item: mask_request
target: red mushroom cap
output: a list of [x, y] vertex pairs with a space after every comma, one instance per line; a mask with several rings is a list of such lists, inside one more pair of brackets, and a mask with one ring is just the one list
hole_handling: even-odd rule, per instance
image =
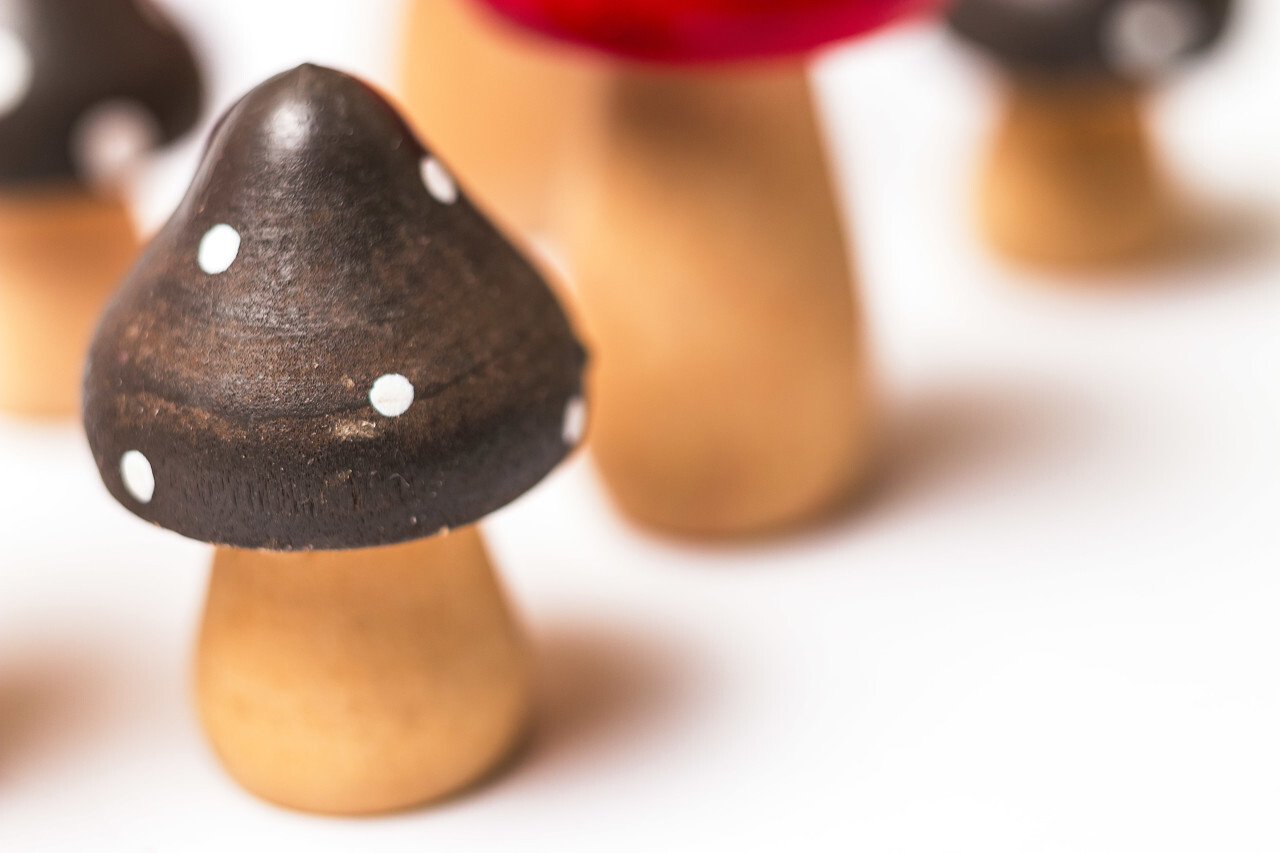
[[826, 44], [863, 33], [904, 15], [938, 7], [943, 0], [481, 0], [502, 15], [538, 32], [599, 50], [641, 60], [664, 62], [708, 62], [770, 58], [807, 52]]

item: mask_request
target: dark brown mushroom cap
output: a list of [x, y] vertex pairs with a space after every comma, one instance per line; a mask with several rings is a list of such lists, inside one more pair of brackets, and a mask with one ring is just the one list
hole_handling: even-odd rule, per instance
[[948, 10], [950, 28], [994, 57], [1000, 63], [1016, 71], [1047, 74], [1091, 74], [1143, 81], [1156, 77], [1178, 63], [1211, 47], [1222, 35], [1230, 13], [1231, 0], [959, 0]]
[[190, 49], [178, 31], [144, 0], [9, 0], [0, 4], [0, 186], [69, 179], [87, 181], [97, 178], [84, 148], [94, 146], [93, 134], [103, 132], [106, 123], [116, 123], [105, 132], [126, 133], [153, 145], [171, 141], [191, 129], [198, 119], [202, 98], [200, 77]]
[[147, 520], [196, 539], [242, 548], [336, 550], [398, 543], [474, 522], [533, 487], [578, 442], [583, 424], [581, 375], [586, 357], [556, 299], [533, 268], [457, 189], [447, 170], [417, 139], [387, 102], [363, 83], [337, 71], [305, 65], [266, 81], [234, 106], [217, 127], [186, 199], [131, 272], [106, 312], [91, 348], [85, 380], [84, 419], [89, 442], [107, 488], [126, 507]]

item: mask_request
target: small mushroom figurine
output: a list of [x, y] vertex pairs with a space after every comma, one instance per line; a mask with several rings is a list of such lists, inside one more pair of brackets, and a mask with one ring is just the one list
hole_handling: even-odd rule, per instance
[[686, 536], [748, 537], [803, 523], [847, 500], [865, 482], [872, 467], [875, 413], [866, 340], [856, 302], [849, 259], [808, 77], [807, 53], [933, 4], [918, 0], [487, 0], [488, 5], [527, 28], [613, 56], [583, 117], [583, 140], [567, 178], [556, 228], [595, 352], [592, 451], [609, 490], [624, 510], [647, 525]]
[[404, 33], [401, 92], [408, 115], [419, 126], [431, 129], [433, 144], [465, 181], [474, 200], [512, 234], [529, 244], [553, 242], [553, 212], [556, 185], [563, 168], [571, 167], [572, 138], [580, 131], [581, 112], [597, 79], [592, 64], [507, 23], [473, 0], [412, 0]]
[[481, 777], [512, 748], [525, 726], [530, 676], [526, 652], [473, 523], [531, 488], [581, 440], [585, 417], [581, 378], [585, 354], [545, 282], [462, 193], [445, 165], [419, 142], [391, 106], [366, 84], [337, 71], [305, 64], [257, 86], [221, 119], [185, 200], [130, 273], [98, 326], [85, 373], [84, 421], [89, 442], [108, 491], [146, 521], [217, 546], [197, 655], [196, 694], [206, 731], [231, 774], [250, 790], [273, 802], [302, 810], [348, 814], [387, 811], [442, 797]]
[[135, 258], [138, 240], [118, 191], [123, 172], [146, 150], [179, 137], [194, 125], [200, 112], [201, 84], [195, 61], [182, 36], [153, 7], [130, 0], [11, 0], [0, 4], [0, 411], [31, 416], [68, 416], [78, 411], [81, 370], [94, 325], [111, 291]]
[[1130, 261], [1158, 251], [1179, 234], [1177, 207], [1159, 166], [1142, 113], [1143, 92], [1181, 62], [1210, 48], [1223, 33], [1230, 12], [1231, 0], [1057, 0], [1048, 3], [1017, 0], [959, 0], [948, 11], [951, 29], [993, 57], [1004, 68], [1008, 93], [1003, 117], [982, 178], [980, 214], [989, 241], [1007, 256], [1048, 266], [1085, 266]]

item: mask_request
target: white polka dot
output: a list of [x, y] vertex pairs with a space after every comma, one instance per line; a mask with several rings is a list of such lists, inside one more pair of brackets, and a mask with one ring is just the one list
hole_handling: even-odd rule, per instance
[[583, 397], [575, 396], [567, 404], [563, 415], [562, 428], [562, 437], [565, 444], [570, 447], [575, 447], [580, 444], [585, 435], [587, 424], [587, 408]]
[[140, 451], [130, 450], [121, 456], [120, 465], [120, 472], [124, 487], [134, 499], [141, 503], [146, 504], [150, 503], [154, 495], [155, 485], [153, 469], [148, 459]]
[[389, 374], [378, 378], [373, 384], [368, 397], [374, 409], [386, 417], [397, 417], [405, 413], [413, 402], [415, 394], [414, 386], [407, 378], [399, 374]]
[[1171, 67], [1202, 37], [1205, 21], [1199, 9], [1188, 0], [1129, 0], [1114, 7], [1104, 24], [1103, 47], [1107, 61], [1117, 72], [1138, 77], [1149, 76]]
[[119, 183], [130, 169], [138, 164], [143, 156], [158, 146], [162, 139], [162, 130], [154, 115], [144, 106], [135, 101], [123, 99], [107, 101], [98, 104], [81, 116], [72, 130], [71, 151], [77, 171], [83, 180], [96, 186], [111, 186]]
[[10, 112], [19, 106], [29, 92], [34, 72], [34, 65], [29, 51], [23, 41], [14, 33], [7, 29], [0, 29], [0, 117]]
[[230, 268], [237, 258], [241, 243], [240, 234], [228, 224], [218, 224], [211, 228], [202, 238], [198, 252], [198, 264], [205, 273], [212, 275], [220, 274]]
[[433, 157], [428, 156], [423, 159], [421, 165], [421, 176], [424, 184], [432, 196], [438, 201], [447, 205], [455, 203], [459, 195], [457, 184], [450, 173], [442, 163]]

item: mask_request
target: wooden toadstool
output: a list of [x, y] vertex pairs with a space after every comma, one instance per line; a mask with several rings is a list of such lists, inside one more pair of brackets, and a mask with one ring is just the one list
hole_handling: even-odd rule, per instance
[[668, 531], [701, 536], [747, 536], [804, 522], [845, 500], [864, 482], [871, 467], [875, 416], [866, 341], [855, 299], [850, 266], [805, 64], [805, 55], [824, 44], [862, 32], [929, 3], [919, 0], [574, 0], [485, 0], [495, 9], [533, 30], [614, 55], [601, 94], [586, 113], [584, 139], [566, 188], [557, 229], [596, 355], [592, 448], [605, 482], [622, 508], [639, 520]]
[[108, 297], [136, 255], [137, 239], [116, 185], [124, 170], [149, 147], [175, 139], [193, 126], [199, 114], [201, 91], [195, 62], [182, 36], [150, 7], [127, 0], [13, 0], [0, 5], [0, 411], [37, 416], [71, 415], [78, 409], [82, 365], [93, 327]]
[[584, 356], [560, 307], [537, 274], [461, 193], [443, 163], [421, 145], [391, 107], [365, 84], [336, 71], [306, 65], [266, 81], [232, 108], [216, 129], [190, 191], [113, 299], [94, 338], [85, 379], [85, 428], [104, 482], [113, 496], [142, 519], [218, 546], [195, 666], [198, 701], [207, 733], [230, 772], [251, 791], [285, 806], [326, 813], [374, 813], [439, 798], [479, 778], [510, 750], [527, 720], [529, 677], [525, 651], [473, 523], [533, 487], [579, 441], [583, 426], [581, 378]]
[[1010, 257], [1047, 265], [1089, 265], [1125, 261], [1158, 250], [1176, 231], [1175, 204], [1158, 164], [1142, 113], [1142, 97], [1148, 86], [1182, 60], [1207, 49], [1222, 35], [1230, 9], [1230, 0], [1060, 0], [1051, 4], [998, 0], [959, 0], [949, 11], [952, 29], [992, 56], [1005, 69], [1008, 86], [1005, 111], [982, 180], [980, 210], [983, 227], [992, 245]]

